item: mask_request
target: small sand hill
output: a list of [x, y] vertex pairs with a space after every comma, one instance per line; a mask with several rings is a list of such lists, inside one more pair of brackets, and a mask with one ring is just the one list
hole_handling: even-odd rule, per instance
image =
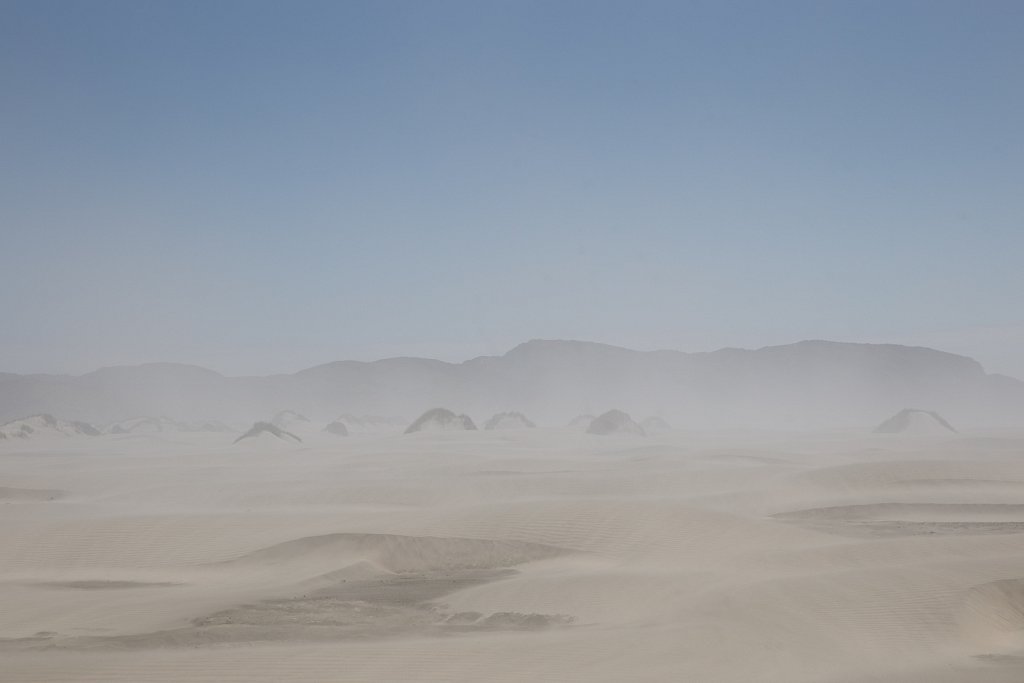
[[325, 426], [323, 431], [338, 436], [348, 436], [350, 433], [345, 423], [341, 421], [334, 421]]
[[410, 536], [386, 534], [335, 533], [297, 539], [254, 551], [236, 559], [225, 561], [221, 566], [255, 565], [292, 566], [298, 575], [303, 572], [314, 573], [358, 563], [367, 563], [385, 572], [400, 573], [461, 569], [490, 569], [514, 566], [527, 562], [559, 556], [570, 552], [563, 548], [537, 543], [449, 537]]
[[644, 420], [640, 425], [640, 426], [647, 435], [662, 434], [671, 431], [671, 426], [663, 419], [659, 417], [653, 416]]
[[595, 416], [590, 414], [582, 414], [569, 421], [568, 428], [584, 431], [589, 427]]
[[497, 430], [518, 429], [535, 428], [536, 425], [521, 413], [517, 412], [503, 412], [495, 415], [487, 421], [484, 427], [485, 430]]
[[595, 418], [587, 428], [587, 433], [601, 435], [624, 434], [645, 435], [643, 428], [635, 422], [632, 419], [628, 414], [622, 411], [613, 409]]
[[288, 430], [293, 430], [307, 425], [311, 422], [309, 418], [299, 413], [289, 410], [283, 410], [274, 415], [269, 422], [281, 429]]
[[401, 433], [409, 421], [401, 418], [367, 415], [360, 416], [348, 414], [343, 414], [325, 427], [325, 431], [337, 434], [376, 434]]
[[49, 414], [40, 414], [11, 421], [0, 426], [0, 438], [13, 439], [25, 439], [56, 436], [61, 437], [86, 436], [95, 436], [100, 434], [99, 430], [90, 424], [84, 422], [60, 420]]
[[[324, 429], [325, 425], [321, 422], [316, 422], [305, 415], [292, 410], [282, 410], [273, 416], [268, 422], [282, 430], [298, 436], [307, 441], [328, 431]], [[337, 434], [338, 432], [327, 432]]]
[[965, 637], [970, 643], [984, 652], [993, 653], [1024, 648], [1024, 579], [1010, 579], [991, 582], [972, 587], [967, 592], [960, 617], [961, 626]]
[[883, 434], [900, 434], [922, 436], [936, 436], [957, 433], [956, 429], [936, 412], [916, 409], [904, 409], [878, 426], [874, 431]]
[[237, 444], [278, 446], [285, 445], [293, 446], [302, 443], [302, 439], [296, 435], [267, 422], [256, 422], [249, 430], [237, 438], [233, 443]]
[[108, 427], [107, 432], [113, 434], [152, 433], [185, 431], [181, 425], [170, 419], [165, 417], [137, 417], [118, 422]]
[[406, 434], [418, 432], [447, 431], [466, 431], [477, 430], [476, 426], [469, 417], [463, 414], [457, 415], [451, 411], [443, 408], [435, 408], [425, 412], [405, 430]]

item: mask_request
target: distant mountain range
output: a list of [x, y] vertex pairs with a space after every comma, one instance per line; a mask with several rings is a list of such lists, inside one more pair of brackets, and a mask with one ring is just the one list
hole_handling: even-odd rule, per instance
[[520, 345], [501, 356], [485, 356], [459, 363], [417, 358], [394, 358], [371, 362], [339, 361], [285, 375], [230, 377], [192, 365], [162, 363], [104, 368], [81, 376], [0, 374], [0, 422], [37, 413], [102, 424], [142, 415], [163, 415], [179, 420], [220, 420], [245, 424], [287, 408], [324, 421], [343, 413], [414, 416], [440, 406], [481, 419], [502, 411], [522, 411], [541, 424], [563, 424], [580, 413], [600, 414], [615, 407], [635, 415], [660, 415], [677, 428], [788, 428], [871, 427], [905, 407], [938, 411], [959, 426], [1024, 426], [1024, 381], [986, 373], [979, 363], [967, 357], [921, 347], [812, 341], [752, 350], [728, 349], [704, 353], [672, 351], [643, 352], [591, 342], [534, 340]]

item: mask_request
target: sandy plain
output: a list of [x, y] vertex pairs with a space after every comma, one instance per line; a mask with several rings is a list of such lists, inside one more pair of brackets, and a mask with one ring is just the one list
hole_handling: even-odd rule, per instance
[[227, 434], [131, 435], [0, 444], [0, 681], [65, 681], [606, 681], [1019, 683], [1024, 671], [1024, 434], [968, 434], [922, 438], [845, 433], [669, 433], [656, 436], [592, 436], [565, 429], [309, 438], [298, 448], [232, 445]]

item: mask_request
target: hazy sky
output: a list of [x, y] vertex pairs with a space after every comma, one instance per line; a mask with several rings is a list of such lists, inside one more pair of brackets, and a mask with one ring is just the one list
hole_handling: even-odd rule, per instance
[[453, 359], [500, 351], [535, 337], [588, 339], [641, 348], [709, 349], [726, 345], [752, 347], [809, 338], [930, 342], [972, 351], [993, 370], [1024, 374], [1024, 3], [969, 0], [958, 2], [525, 2], [78, 2], [0, 2], [0, 371], [77, 372], [104, 365], [159, 360], [193, 362], [231, 374], [286, 371], [341, 358], [422, 355]]

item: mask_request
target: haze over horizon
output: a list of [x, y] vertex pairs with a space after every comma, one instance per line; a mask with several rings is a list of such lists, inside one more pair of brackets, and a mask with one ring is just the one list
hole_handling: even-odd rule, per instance
[[531, 338], [583, 339], [640, 349], [755, 348], [807, 339], [918, 344], [972, 356], [990, 371], [1024, 378], [1024, 268], [1024, 157], [1021, 24], [1024, 6], [1014, 2], [704, 3], [360, 3], [3, 3], [0, 15], [3, 60], [0, 157], [0, 302], [9, 320], [0, 336], [0, 371], [80, 374], [104, 366], [155, 361], [188, 362], [232, 375], [288, 372], [339, 359], [421, 356], [453, 361], [500, 353]]
[[[725, 346], [714, 349], [691, 351], [664, 348], [654, 349], [640, 349], [590, 340], [562, 339], [543, 339], [535, 338], [521, 342], [502, 351], [459, 358], [433, 358], [425, 356], [400, 355], [369, 358], [339, 358], [287, 371], [268, 371], [261, 376], [273, 376], [293, 374], [341, 362], [353, 362], [371, 363], [390, 360], [409, 359], [444, 362], [453, 365], [461, 365], [485, 358], [501, 358], [513, 353], [520, 348], [536, 344], [558, 344], [585, 347], [603, 347], [641, 353], [660, 352], [678, 352], [698, 355], [723, 351], [756, 351], [775, 348], [794, 347], [804, 344], [865, 344], [929, 349], [960, 356], [976, 361], [970, 354], [936, 348], [920, 344], [903, 344], [884, 342], [848, 342], [840, 340], [807, 339], [785, 344], [774, 344], [753, 348]], [[132, 368], [150, 365], [175, 365], [196, 367], [215, 372], [225, 377], [256, 377], [260, 374], [229, 373], [195, 363], [161, 360], [136, 363], [119, 363], [97, 367], [81, 373], [11, 373], [29, 375], [79, 376], [110, 368]], [[1006, 373], [991, 370], [982, 363], [983, 368], [987, 374], [1010, 376]]]

